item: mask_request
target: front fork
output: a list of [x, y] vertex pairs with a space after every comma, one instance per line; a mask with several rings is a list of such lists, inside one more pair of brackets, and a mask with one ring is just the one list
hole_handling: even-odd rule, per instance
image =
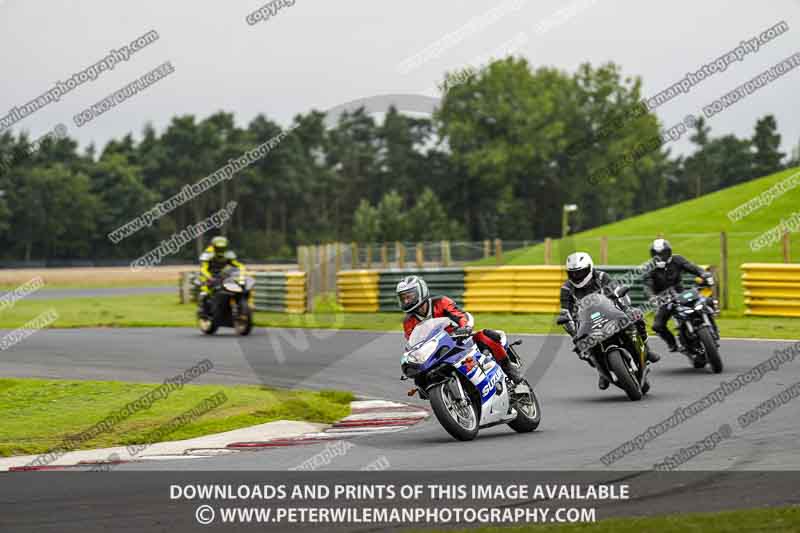
[[461, 383], [461, 379], [457, 375], [453, 375], [449, 381], [447, 385], [451, 391], [451, 395], [459, 401], [462, 405], [469, 402], [469, 399], [465, 392]]

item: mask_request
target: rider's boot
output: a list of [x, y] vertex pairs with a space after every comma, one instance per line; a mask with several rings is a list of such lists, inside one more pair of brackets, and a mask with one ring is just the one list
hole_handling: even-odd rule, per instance
[[598, 386], [600, 390], [606, 390], [609, 386], [609, 380], [602, 375], [599, 375]]
[[512, 364], [508, 357], [507, 357], [499, 361], [500, 366], [508, 377], [515, 383], [519, 383], [523, 378], [519, 368], [516, 365]]
[[659, 361], [660, 361], [661, 357], [659, 354], [653, 351], [652, 350], [646, 342], [645, 344], [645, 348], [647, 360], [651, 363], [655, 363]]
[[209, 310], [208, 299], [209, 295], [201, 292], [198, 296], [198, 303], [197, 314], [198, 318], [203, 319], [209, 319]]
[[660, 355], [652, 351], [648, 343], [648, 336], [645, 322], [642, 320], [636, 322], [636, 324], [639, 335], [643, 339], [646, 356], [647, 360], [651, 363], [656, 363], [661, 359]]

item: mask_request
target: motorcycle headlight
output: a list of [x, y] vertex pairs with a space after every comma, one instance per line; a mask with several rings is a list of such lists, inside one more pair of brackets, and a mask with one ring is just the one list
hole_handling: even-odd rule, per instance
[[701, 310], [703, 308], [704, 304], [700, 303], [701, 304], [697, 304], [694, 308], [696, 310]]
[[401, 363], [423, 364], [435, 351], [438, 344], [434, 339], [424, 344], [420, 347], [416, 349], [407, 351], [403, 356]]
[[238, 284], [234, 282], [225, 282], [223, 285], [224, 289], [230, 292], [241, 292], [242, 290], [241, 286]]

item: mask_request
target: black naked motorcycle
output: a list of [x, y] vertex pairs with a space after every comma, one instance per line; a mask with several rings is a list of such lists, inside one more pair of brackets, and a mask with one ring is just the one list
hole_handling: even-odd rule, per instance
[[719, 351], [719, 331], [714, 318], [717, 313], [717, 307], [714, 299], [702, 295], [696, 287], [673, 294], [670, 303], [672, 317], [677, 327], [684, 354], [689, 358], [695, 368], [700, 369], [709, 365], [714, 373], [722, 373], [723, 365]]
[[[253, 326], [252, 309], [252, 293], [255, 281], [252, 277], [246, 276], [238, 269], [229, 266], [221, 272], [212, 282], [213, 292], [206, 300], [203, 311], [198, 313], [198, 324], [201, 331], [208, 335], [214, 334], [219, 327], [233, 327], [238, 335], [245, 336], [249, 334]], [[197, 280], [197, 284], [203, 283]]]
[[[562, 315], [557, 319], [558, 324], [574, 323], [576, 332], [573, 338], [575, 349], [581, 359], [585, 360], [610, 382], [625, 391], [630, 400], [639, 401], [651, 388], [648, 380], [649, 368], [646, 356], [645, 342], [639, 334], [635, 326], [636, 320], [641, 319], [641, 312], [633, 309], [631, 317], [623, 311], [605, 294], [598, 292], [586, 296], [577, 302], [576, 318], [568, 314]], [[616, 289], [616, 297], [621, 298], [627, 294], [628, 287]]]

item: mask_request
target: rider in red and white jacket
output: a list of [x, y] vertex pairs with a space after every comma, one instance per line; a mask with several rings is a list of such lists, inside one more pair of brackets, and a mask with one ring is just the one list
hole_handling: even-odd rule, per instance
[[[399, 306], [406, 314], [403, 324], [405, 338], [408, 340], [414, 328], [421, 322], [427, 319], [447, 317], [455, 324], [448, 329], [448, 333], [471, 333], [473, 325], [472, 316], [461, 310], [452, 299], [446, 296], [431, 297], [426, 282], [419, 276], [408, 276], [399, 282], [396, 289]], [[517, 366], [511, 363], [504, 345], [505, 341], [505, 336], [502, 332], [486, 329], [471, 334], [473, 339], [481, 351], [488, 349], [507, 375], [515, 382], [519, 382], [522, 378]]]

